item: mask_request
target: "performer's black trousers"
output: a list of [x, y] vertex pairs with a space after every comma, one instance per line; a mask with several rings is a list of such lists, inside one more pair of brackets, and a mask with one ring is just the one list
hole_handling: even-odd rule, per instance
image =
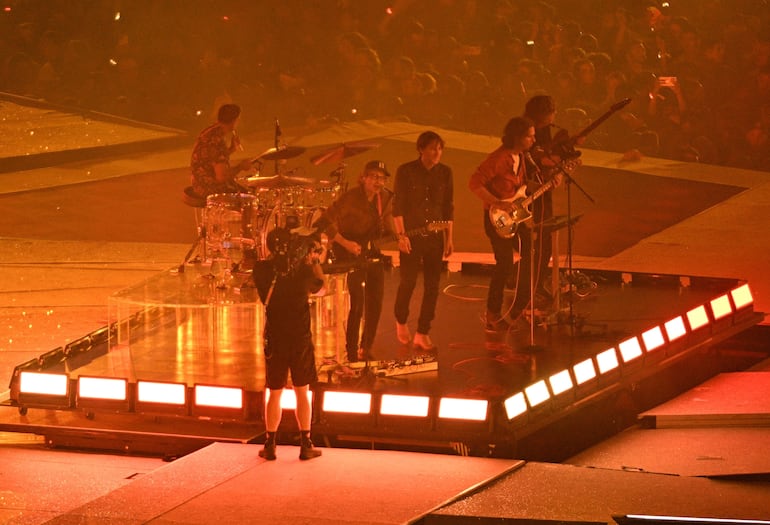
[[[368, 261], [363, 263], [362, 267], [354, 270], [347, 275], [347, 283], [350, 300], [350, 308], [347, 321], [346, 338], [346, 348], [349, 360], [356, 361], [357, 349], [371, 350], [374, 341], [381, 312], [384, 293], [384, 263], [380, 261]], [[361, 331], [361, 324], [362, 316], [365, 320]]]
[[431, 327], [431, 323], [435, 316], [435, 312], [439, 291], [439, 285], [443, 263], [443, 233], [435, 233], [425, 236], [418, 236], [410, 239], [412, 249], [410, 254], [400, 251], [400, 281], [396, 297], [394, 311], [397, 322], [405, 325], [409, 316], [410, 301], [415, 288], [419, 271], [422, 265], [423, 273], [424, 288], [420, 312], [418, 318], [417, 333], [428, 334]]

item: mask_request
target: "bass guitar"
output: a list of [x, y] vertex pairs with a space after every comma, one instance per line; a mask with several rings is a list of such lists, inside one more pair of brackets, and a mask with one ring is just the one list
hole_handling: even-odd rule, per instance
[[[526, 195], [526, 185], [522, 185], [513, 197], [503, 200], [504, 204], [492, 204], [488, 212], [489, 218], [497, 234], [503, 238], [511, 238], [516, 234], [519, 224], [531, 220], [532, 214], [529, 208], [531, 203], [555, 187], [558, 182], [556, 178], [552, 178], [529, 195]], [[583, 163], [578, 159], [565, 162], [564, 171], [571, 172]]]

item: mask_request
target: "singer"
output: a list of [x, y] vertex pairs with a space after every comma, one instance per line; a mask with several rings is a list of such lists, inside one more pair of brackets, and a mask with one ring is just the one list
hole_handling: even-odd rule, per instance
[[[488, 155], [471, 176], [469, 182], [469, 189], [481, 199], [484, 208], [483, 218], [485, 232], [490, 241], [496, 262], [489, 286], [485, 322], [485, 328], [489, 331], [504, 331], [521, 328], [522, 314], [530, 301], [530, 279], [532, 263], [530, 256], [532, 237], [530, 228], [524, 223], [517, 227], [515, 235], [508, 237], [502, 236], [490, 218], [489, 209], [493, 206], [513, 211], [514, 204], [525, 191], [529, 193], [539, 186], [537, 166], [527, 152], [536, 143], [534, 122], [526, 117], [514, 117], [505, 126], [500, 147]], [[504, 290], [506, 283], [513, 274], [517, 274], [515, 296], [510, 306], [503, 311]]]
[[191, 157], [191, 179], [193, 190], [199, 197], [204, 198], [211, 194], [218, 193], [239, 193], [246, 190], [235, 180], [238, 173], [252, 169], [252, 163], [248, 158], [231, 167], [230, 157], [233, 152], [243, 149], [237, 132], [237, 127], [240, 119], [241, 109], [237, 104], [225, 104], [219, 108], [217, 122], [202, 130], [196, 140]]

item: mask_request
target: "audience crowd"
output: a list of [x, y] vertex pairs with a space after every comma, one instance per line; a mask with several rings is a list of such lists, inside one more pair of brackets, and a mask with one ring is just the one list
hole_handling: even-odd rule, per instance
[[509, 117], [523, 113], [524, 101], [536, 94], [552, 94], [558, 106], [556, 122], [574, 136], [627, 97], [632, 101], [588, 134], [583, 146], [626, 153], [630, 158], [642, 155], [770, 171], [770, 7], [767, 0], [297, 0], [266, 1], [224, 0], [6, 0], [0, 13], [0, 91], [194, 131], [210, 123], [219, 104], [234, 101], [244, 107], [244, 128], [269, 128], [277, 116], [284, 123], [311, 125], [373, 118], [406, 120], [430, 126], [498, 136]]

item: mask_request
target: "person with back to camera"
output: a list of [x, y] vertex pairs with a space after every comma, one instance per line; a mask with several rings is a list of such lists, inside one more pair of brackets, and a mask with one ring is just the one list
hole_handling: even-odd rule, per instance
[[[416, 332], [412, 341], [415, 347], [427, 351], [434, 351], [435, 347], [428, 334], [435, 314], [443, 259], [449, 257], [453, 251], [453, 236], [452, 225], [454, 210], [452, 169], [440, 162], [445, 144], [443, 139], [434, 131], [427, 131], [420, 134], [416, 142], [419, 155], [417, 159], [399, 166], [395, 175], [393, 209], [395, 232], [399, 238], [400, 278], [394, 309], [397, 325], [397, 337], [400, 343], [409, 344], [411, 337], [407, 324], [410, 301], [415, 288], [420, 265], [422, 265], [424, 274], [423, 282], [424, 288]], [[439, 231], [430, 231], [430, 225], [436, 222], [444, 223], [447, 227]], [[428, 232], [409, 237], [406, 233], [426, 227]]]
[[276, 460], [276, 440], [282, 414], [280, 401], [290, 373], [296, 400], [295, 415], [300, 433], [300, 448], [299, 459], [308, 460], [319, 456], [323, 453], [314, 447], [311, 439], [312, 407], [308, 397], [309, 386], [317, 382], [317, 374], [311, 328], [310, 308], [308, 300], [309, 294], [318, 292], [323, 286], [324, 280], [320, 262], [324, 259], [324, 249], [319, 241], [311, 237], [302, 237], [283, 227], [268, 233], [268, 248], [271, 253], [270, 258], [254, 262], [252, 277], [259, 296], [265, 307], [264, 348], [266, 375], [266, 389], [269, 393], [265, 417], [266, 437], [263, 449], [259, 451], [259, 456], [267, 460]]
[[252, 162], [247, 158], [232, 167], [230, 161], [230, 156], [236, 151], [242, 150], [241, 142], [237, 133], [237, 128], [242, 110], [237, 104], [223, 104], [218, 111], [217, 122], [202, 130], [196, 140], [191, 157], [191, 178], [193, 191], [199, 198], [205, 198], [209, 195], [219, 193], [239, 193], [246, 190], [235, 180], [239, 172], [251, 170]]
[[506, 281], [515, 269], [515, 258], [518, 259], [519, 269], [515, 298], [508, 313], [511, 320], [517, 322], [530, 301], [530, 273], [532, 269], [530, 250], [532, 239], [531, 230], [524, 224], [518, 224], [514, 235], [502, 236], [490, 218], [490, 208], [494, 206], [512, 211], [510, 202], [521, 188], [527, 188], [527, 195], [535, 188], [533, 178], [539, 170], [527, 152], [535, 144], [535, 130], [533, 121], [527, 117], [514, 117], [505, 126], [500, 147], [491, 153], [478, 167], [469, 180], [469, 189], [483, 201], [483, 220], [485, 232], [491, 243], [496, 263], [489, 285], [485, 326], [488, 331], [508, 330], [511, 326], [505, 318], [505, 313], [501, 312]]
[[[384, 293], [385, 265], [382, 254], [374, 241], [394, 232], [392, 210], [393, 192], [385, 188], [385, 180], [391, 176], [384, 162], [375, 159], [366, 164], [357, 187], [350, 189], [332, 204], [316, 224], [333, 243], [333, 252], [338, 263], [350, 262], [354, 268], [347, 274], [347, 281], [350, 303], [346, 332], [346, 349], [349, 362], [372, 359], [372, 349], [382, 308]], [[362, 316], [364, 322], [361, 330]]]

